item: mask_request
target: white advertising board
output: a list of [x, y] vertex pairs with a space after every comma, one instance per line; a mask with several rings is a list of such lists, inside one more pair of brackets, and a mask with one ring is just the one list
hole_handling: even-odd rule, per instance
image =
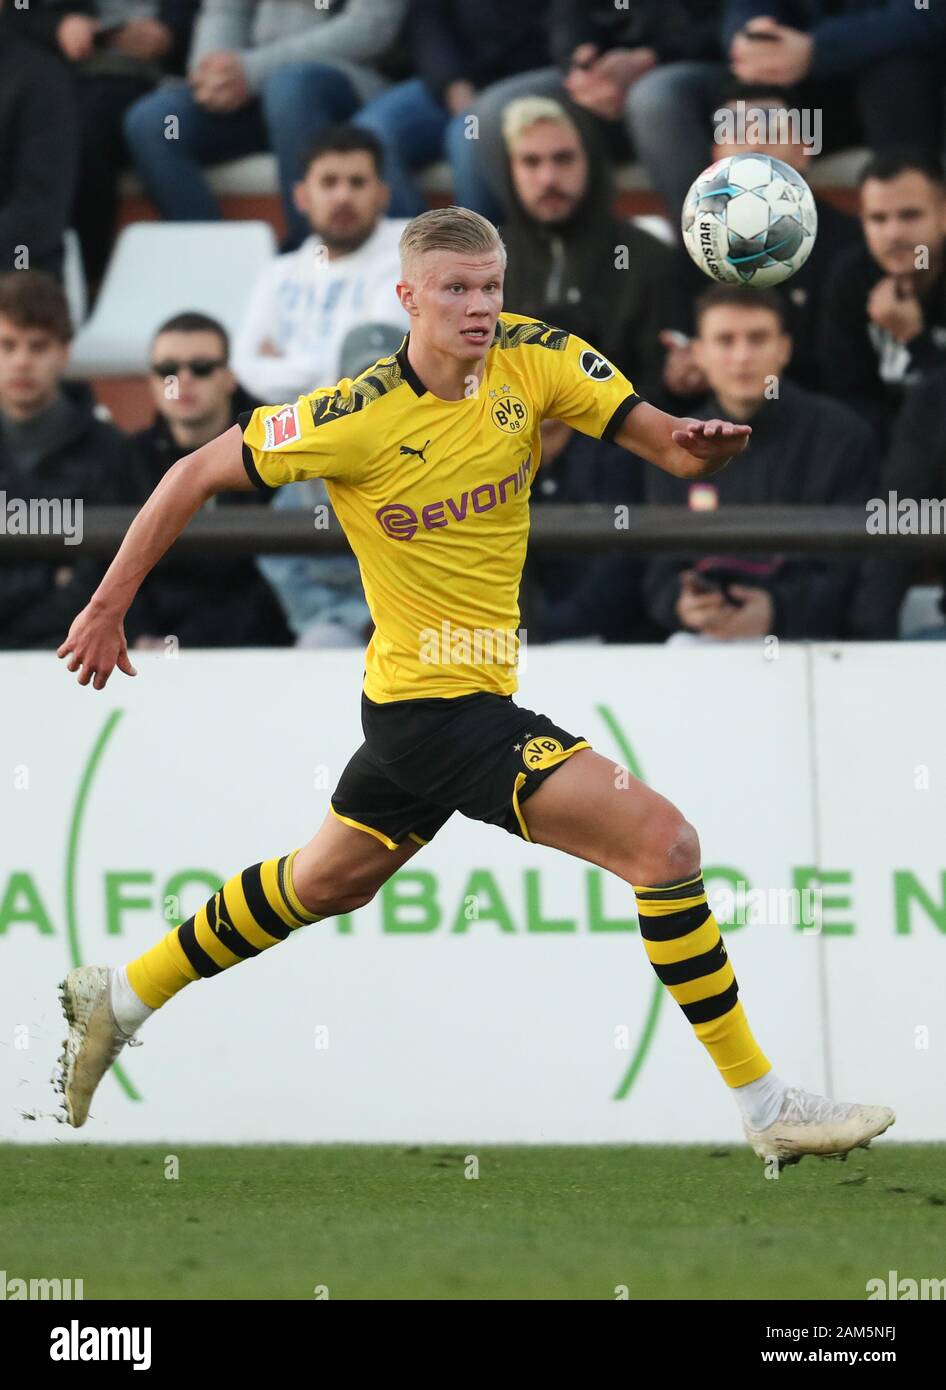
[[[100, 1086], [88, 1125], [78, 1133], [56, 1123], [49, 1079], [63, 1036], [55, 986], [72, 964], [129, 961], [166, 931], [165, 904], [176, 897], [186, 917], [232, 872], [303, 844], [322, 823], [339, 773], [361, 741], [359, 652], [142, 654], [136, 681], [115, 676], [104, 693], [78, 688], [52, 655], [2, 656], [0, 671], [0, 1138], [19, 1141], [728, 1142], [741, 1137], [735, 1107], [677, 1007], [658, 985], [638, 939], [632, 889], [613, 875], [457, 814], [363, 910], [308, 927], [256, 959], [187, 989], [141, 1029], [142, 1042]], [[700, 832], [708, 890], [725, 935], [751, 1025], [780, 1075], [805, 1087], [897, 1108], [897, 1139], [946, 1139], [943, 997], [946, 902], [946, 750], [941, 702], [943, 654], [931, 645], [782, 646], [774, 653], [753, 648], [532, 647], [516, 702], [549, 715], [673, 799]], [[821, 872], [821, 917], [803, 920]]]

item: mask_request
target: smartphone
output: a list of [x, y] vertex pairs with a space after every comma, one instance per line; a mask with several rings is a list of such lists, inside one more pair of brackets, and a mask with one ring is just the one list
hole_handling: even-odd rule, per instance
[[96, 30], [93, 40], [94, 47], [101, 47], [105, 45], [110, 37], [119, 30], [125, 27], [126, 20], [119, 20], [117, 21], [108, 21], [102, 22]]

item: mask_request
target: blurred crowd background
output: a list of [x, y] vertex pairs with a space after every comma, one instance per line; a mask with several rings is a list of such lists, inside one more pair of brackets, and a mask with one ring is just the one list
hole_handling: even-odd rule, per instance
[[[704, 511], [744, 504], [865, 506], [872, 497], [946, 497], [946, 188], [942, 169], [946, 8], [940, 0], [796, 0], [626, 0], [118, 0], [1, 0], [0, 42], [0, 493], [16, 498], [82, 498], [85, 505], [142, 504], [170, 464], [220, 433], [255, 403], [279, 403], [362, 370], [399, 346], [408, 325], [394, 294], [403, 221], [430, 205], [460, 203], [494, 220], [508, 248], [505, 308], [575, 331], [612, 359], [648, 401], [678, 414], [750, 421], [752, 449], [713, 478], [690, 484], [549, 420], [532, 500], [536, 509], [585, 502]], [[700, 643], [758, 638], [944, 638], [943, 563], [847, 553], [643, 556], [627, 551], [530, 553], [522, 596], [529, 641]], [[130, 646], [252, 646], [362, 646], [372, 630], [356, 563], [349, 553], [164, 559], [144, 585], [125, 624]], [[772, 154], [799, 169], [815, 188], [820, 234], [805, 268], [775, 290], [714, 287], [689, 261], [679, 241], [680, 209], [689, 183], [712, 160], [740, 151]], [[0, 549], [0, 649], [56, 648], [103, 572], [99, 560], [25, 561]], [[265, 497], [233, 493], [213, 505], [312, 511], [328, 501], [316, 480]], [[765, 143], [734, 119], [746, 112], [766, 112]]]

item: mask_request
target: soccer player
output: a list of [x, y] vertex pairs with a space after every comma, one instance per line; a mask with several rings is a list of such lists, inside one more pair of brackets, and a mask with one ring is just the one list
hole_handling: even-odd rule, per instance
[[645, 950], [658, 976], [682, 1009], [740, 1108], [747, 1137], [759, 1156], [793, 1163], [806, 1154], [842, 1154], [883, 1132], [895, 1119], [891, 1109], [833, 1102], [786, 1084], [774, 1071], [751, 1032], [730, 962], [704, 891], [697, 833], [672, 804], [546, 715], [515, 704], [519, 583], [527, 545], [530, 487], [539, 463], [539, 425], [547, 416], [625, 447], [678, 477], [696, 478], [718, 471], [747, 446], [749, 425], [673, 418], [640, 399], [629, 380], [584, 340], [541, 322], [502, 311], [505, 251], [494, 225], [467, 209], [447, 208], [421, 213], [402, 232], [399, 296], [411, 326], [400, 349], [355, 378], [243, 416], [237, 425], [172, 466], [136, 517], [98, 590], [57, 652], [81, 683], [102, 690], [115, 667], [132, 677], [122, 620], [142, 580], [208, 496], [225, 489], [270, 488], [318, 475], [359, 560], [375, 630], [367, 649], [361, 711], [365, 739], [341, 775], [323, 825], [308, 845], [236, 873], [197, 913], [123, 968], [81, 967], [69, 973], [61, 989], [69, 1029], [60, 1078], [67, 1121], [81, 1126], [100, 1078], [146, 1018], [185, 987], [256, 956], [304, 925], [359, 908], [439, 831], [455, 810], [616, 873], [634, 890]]

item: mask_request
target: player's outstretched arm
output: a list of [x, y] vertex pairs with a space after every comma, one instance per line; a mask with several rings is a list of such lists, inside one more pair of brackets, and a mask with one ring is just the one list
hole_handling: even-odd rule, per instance
[[169, 469], [133, 521], [115, 557], [88, 605], [78, 614], [57, 654], [61, 658], [70, 657], [67, 670], [78, 673], [78, 683], [102, 690], [116, 665], [126, 676], [137, 674], [129, 659], [122, 622], [142, 582], [205, 501], [216, 492], [253, 489], [242, 462], [242, 432], [236, 424], [215, 439], [178, 461]]
[[626, 417], [615, 437], [615, 442], [675, 476], [688, 479], [702, 478], [719, 471], [735, 456], [744, 451], [752, 432], [750, 426], [716, 419], [706, 421], [672, 416], [645, 402], [640, 402]]

